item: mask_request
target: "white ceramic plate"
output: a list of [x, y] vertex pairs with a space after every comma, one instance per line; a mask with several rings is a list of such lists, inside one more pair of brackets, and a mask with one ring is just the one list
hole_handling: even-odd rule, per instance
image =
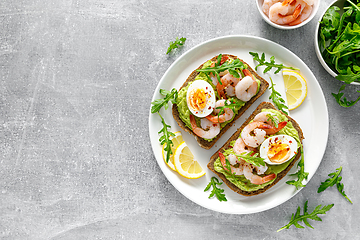
[[[299, 123], [303, 131], [305, 138], [304, 143], [305, 171], [309, 172], [308, 181], [313, 177], [322, 159], [327, 144], [329, 124], [327, 108], [323, 93], [314, 75], [301, 59], [290, 51], [280, 45], [265, 39], [251, 36], [227, 36], [207, 41], [189, 50], [176, 60], [165, 73], [158, 85], [153, 96], [152, 101], [163, 97], [159, 94], [160, 89], [170, 90], [174, 88], [179, 89], [192, 71], [209, 59], [221, 53], [233, 54], [244, 60], [254, 69], [255, 64], [249, 52], [265, 53], [268, 61], [271, 56], [275, 56], [276, 62], [300, 68], [302, 74], [307, 81], [308, 87], [308, 96], [300, 107], [290, 112], [291, 116]], [[262, 101], [268, 101], [270, 93], [268, 89], [236, 122], [218, 141], [210, 150], [205, 150], [198, 145], [193, 136], [181, 130], [172, 116], [171, 105], [168, 110], [163, 109], [160, 111], [166, 123], [172, 126], [172, 132], [181, 131], [184, 139], [198, 161], [206, 172], [205, 176], [194, 180], [186, 179], [170, 169], [165, 163], [162, 157], [162, 150], [159, 140], [158, 132], [162, 127], [160, 117], [156, 114], [149, 114], [149, 131], [152, 148], [158, 164], [167, 178], [175, 188], [190, 200], [206, 208], [223, 213], [236, 214], [248, 214], [262, 211], [273, 208], [288, 200], [298, 192], [294, 186], [285, 183], [295, 177], [286, 176], [277, 184], [264, 193], [256, 196], [246, 197], [235, 193], [224, 184], [220, 185], [225, 191], [228, 202], [220, 202], [215, 198], [208, 199], [210, 192], [203, 191], [214, 175], [206, 166], [210, 158], [242, 124], [245, 120]], [[278, 74], [262, 74], [263, 68], [258, 68], [260, 75], [270, 82], [269, 77], [270, 75], [276, 85], [275, 89], [280, 92], [284, 91], [282, 76]], [[294, 173], [298, 170], [295, 165], [289, 173]]]

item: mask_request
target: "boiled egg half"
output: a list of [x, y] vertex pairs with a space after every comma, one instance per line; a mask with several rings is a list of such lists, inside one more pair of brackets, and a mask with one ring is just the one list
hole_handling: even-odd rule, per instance
[[213, 87], [207, 82], [203, 80], [197, 80], [193, 82], [192, 82], [187, 91], [187, 93], [186, 98], [188, 107], [192, 114], [193, 114], [198, 117], [205, 117], [212, 113], [213, 110], [215, 106], [215, 93]]
[[298, 144], [296, 140], [292, 137], [288, 135], [276, 135], [266, 139], [261, 145], [260, 148], [260, 157], [264, 159], [264, 163], [265, 162], [271, 165], [278, 165], [286, 162], [292, 158], [293, 156], [297, 154], [298, 146]]

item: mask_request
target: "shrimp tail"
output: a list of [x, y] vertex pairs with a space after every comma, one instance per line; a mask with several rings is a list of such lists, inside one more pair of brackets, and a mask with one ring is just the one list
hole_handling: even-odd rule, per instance
[[225, 171], [229, 171], [226, 167], [226, 160], [224, 155], [219, 150], [218, 154], [222, 165]]
[[[216, 87], [217, 89], [218, 94], [220, 98], [227, 99], [226, 92], [225, 94], [225, 89], [226, 89], [224, 85], [227, 83], [222, 82], [220, 78], [220, 82], [218, 82]], [[221, 81], [221, 85], [220, 83]]]
[[254, 80], [255, 80], [254, 77], [248, 69], [243, 69], [243, 74], [244, 72], [245, 76], [249, 76], [250, 77]]
[[263, 182], [264, 183], [268, 182], [276, 178], [276, 174], [274, 173], [267, 175], [262, 178]]
[[266, 132], [267, 135], [271, 135], [276, 133], [280, 131], [282, 129], [287, 125], [287, 122], [285, 121], [282, 122], [278, 123], [278, 127], [274, 127], [270, 125], [270, 127], [266, 126], [268, 125], [266, 124], [262, 126], [265, 126], [265, 128], [260, 127]]
[[210, 121], [214, 123], [219, 123], [223, 122], [220, 118], [220, 116], [209, 115], [205, 117]]
[[294, 13], [293, 14], [293, 18], [296, 19], [300, 14], [302, 9], [300, 3], [295, 9]]
[[197, 128], [197, 124], [196, 123], [195, 118], [191, 113], [190, 115], [190, 120], [191, 126], [193, 130], [196, 128]]
[[255, 175], [257, 177], [254, 177], [250, 179], [249, 179], [252, 184], [254, 184], [258, 185], [263, 184], [272, 180], [276, 178], [276, 174], [274, 173], [267, 175], [263, 177], [262, 177]]

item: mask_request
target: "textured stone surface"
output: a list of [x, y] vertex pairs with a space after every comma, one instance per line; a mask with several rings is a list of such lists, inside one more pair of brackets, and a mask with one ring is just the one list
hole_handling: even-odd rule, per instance
[[[287, 31], [275, 29], [262, 20], [253, 0], [231, 1], [177, 1], [155, 0], [151, 1], [121, 0], [27, 0], [2, 0], [0, 4], [0, 171], [0, 239], [233, 239], [353, 239], [360, 234], [359, 219], [360, 214], [358, 189], [359, 175], [360, 103], [349, 109], [341, 108], [330, 94], [337, 91], [342, 84], [334, 79], [322, 68], [315, 55], [313, 42], [316, 22], [331, 0], [322, 1], [317, 15], [311, 23], [297, 30]], [[184, 52], [206, 40], [230, 34], [242, 34], [262, 37], [281, 44], [299, 56], [311, 69], [321, 85], [328, 105], [330, 124], [329, 140], [324, 157], [318, 170], [305, 189], [284, 204], [264, 212], [248, 215], [228, 215], [206, 209], [188, 200], [170, 184], [156, 163], [149, 140], [148, 116], [152, 95], [161, 77], [172, 63]], [[277, 233], [276, 230], [286, 224], [297, 207], [302, 204], [309, 199], [309, 211], [317, 204], [335, 203], [335, 207], [323, 218], [323, 222], [314, 222], [315, 229], [290, 229]], [[340, 165], [343, 166], [343, 184], [354, 205], [349, 204], [334, 187], [320, 194], [316, 192], [320, 183]], [[181, 50], [170, 56], [165, 55], [169, 42], [179, 35], [189, 38]], [[350, 93], [352, 99], [357, 98], [355, 86]]]

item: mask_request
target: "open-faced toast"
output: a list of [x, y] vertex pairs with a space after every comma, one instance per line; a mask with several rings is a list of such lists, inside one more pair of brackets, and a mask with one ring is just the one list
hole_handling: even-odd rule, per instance
[[[216, 173], [229, 188], [238, 193], [247, 196], [251, 196], [259, 194], [264, 192], [279, 182], [289, 171], [294, 165], [296, 161], [300, 158], [301, 154], [300, 147], [304, 138], [303, 133], [299, 125], [295, 120], [281, 112], [275, 109], [274, 105], [268, 102], [262, 102], [254, 111], [251, 115], [242, 125], [228, 140], [210, 159], [210, 161], [207, 166], [212, 172]], [[268, 182], [268, 183], [256, 186], [251, 184], [243, 175], [238, 177], [237, 182], [231, 179], [227, 173], [223, 171], [223, 166], [221, 163], [219, 164], [221, 154], [228, 149], [232, 148], [231, 144], [239, 138], [241, 138], [241, 132], [249, 123], [253, 121], [254, 117], [265, 109], [273, 109], [277, 111], [285, 119], [292, 124], [290, 125], [288, 122], [286, 126], [291, 126], [291, 132], [294, 133], [298, 143], [298, 148], [293, 157], [282, 166], [278, 165], [282, 167], [276, 172], [276, 176], [273, 180]], [[263, 174], [265, 175], [275, 174], [273, 173], [271, 167]], [[243, 181], [238, 187], [234, 184], [238, 184], [239, 181]], [[225, 176], [226, 174], [229, 178], [229, 179]]]
[[[221, 124], [220, 131], [214, 138], [209, 139], [205, 139], [197, 135], [193, 132], [192, 127], [184, 122], [181, 116], [181, 113], [178, 108], [178, 104], [173, 104], [172, 111], [173, 116], [176, 121], [181, 128], [185, 131], [193, 135], [196, 139], [198, 143], [201, 147], [206, 149], [210, 149], [223, 134], [229, 129], [233, 122], [237, 120], [261, 95], [265, 92], [269, 85], [267, 81], [260, 77], [247, 63], [240, 59], [239, 59], [246, 67], [246, 68], [256, 79], [258, 83], [258, 88], [256, 94], [250, 98], [250, 100], [246, 101], [243, 106], [239, 109], [237, 109], [237, 112], [233, 118], [225, 124]], [[195, 70], [192, 72], [179, 90], [179, 92], [184, 89], [194, 81], [202, 77], [207, 76], [203, 73], [200, 73], [196, 70], [203, 68], [206, 63], [208, 67], [212, 63], [217, 62], [218, 56], [214, 56], [213, 58], [201, 65]], [[239, 58], [236, 56], [227, 54], [223, 54], [221, 59], [225, 58], [234, 60]], [[222, 98], [217, 95], [216, 100]], [[216, 85], [214, 91], [217, 91]]]

